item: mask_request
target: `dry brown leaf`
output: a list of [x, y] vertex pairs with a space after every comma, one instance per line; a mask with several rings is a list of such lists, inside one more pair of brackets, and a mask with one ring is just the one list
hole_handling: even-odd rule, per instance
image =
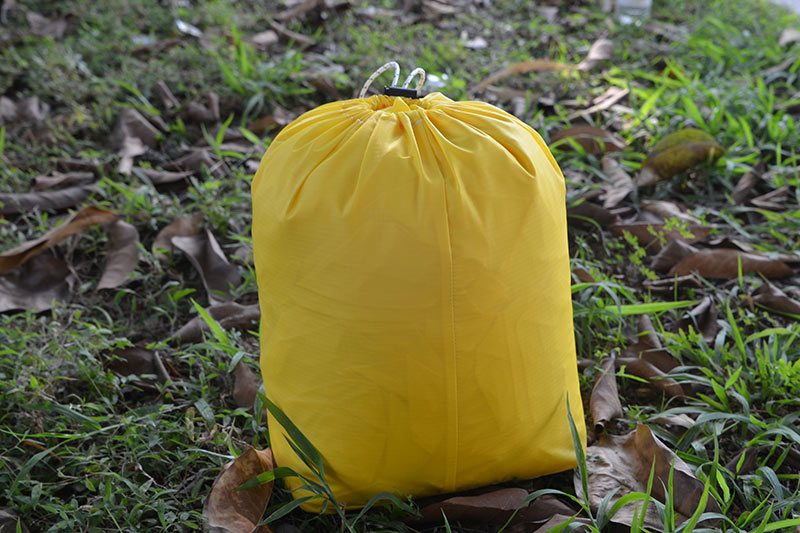
[[673, 202], [661, 200], [653, 200], [643, 199], [641, 202], [643, 209], [665, 221], [672, 219], [676, 219], [695, 224], [701, 224], [700, 220], [687, 212], [680, 206]]
[[106, 365], [108, 369], [117, 374], [124, 377], [135, 375], [136, 376], [152, 375], [156, 376], [158, 382], [163, 383], [170, 381], [170, 377], [162, 360], [157, 351], [152, 350], [140, 347], [129, 347], [115, 350], [109, 354], [111, 358]]
[[551, 147], [557, 147], [563, 150], [573, 150], [572, 144], [565, 139], [571, 139], [578, 143], [587, 153], [598, 155], [624, 149], [628, 146], [623, 139], [617, 135], [602, 128], [585, 125], [577, 125], [565, 129], [555, 133], [550, 136], [550, 141]]
[[180, 103], [163, 80], [160, 80], [153, 85], [153, 90], [159, 98], [166, 109], [171, 110], [180, 107]]
[[66, 301], [76, 280], [65, 262], [53, 256], [44, 254], [32, 258], [24, 264], [7, 275], [0, 275], [0, 312], [21, 309], [37, 312], [46, 311], [53, 307], [54, 302], [61, 301]]
[[521, 506], [528, 494], [527, 490], [520, 488], [505, 488], [473, 496], [460, 496], [449, 498], [443, 501], [434, 503], [419, 510], [422, 517], [420, 521], [426, 523], [443, 523], [442, 511], [446, 515], [449, 522], [453, 523], [459, 521], [472, 524], [504, 524], [515, 510]]
[[[235, 302], [226, 302], [206, 309], [210, 316], [216, 320], [223, 329], [245, 329], [251, 327], [257, 327], [257, 323], [260, 318], [260, 310], [258, 304], [242, 305]], [[205, 331], [210, 331], [209, 326], [202, 317], [198, 316], [193, 318], [179, 329], [171, 338], [177, 340], [181, 343], [193, 343], [201, 340]]]
[[650, 385], [655, 389], [664, 393], [671, 397], [677, 397], [679, 398], [684, 396], [683, 388], [678, 382], [671, 378], [667, 377], [665, 373], [647, 360], [633, 357], [619, 357], [616, 361], [617, 366], [621, 367], [624, 365], [629, 373], [640, 378], [647, 380]]
[[31, 123], [35, 124], [40, 123], [45, 120], [50, 109], [49, 105], [40, 101], [38, 97], [34, 96], [25, 99], [16, 103], [3, 95], [0, 99], [0, 125], [14, 122]]
[[769, 283], [763, 283], [753, 294], [753, 301], [758, 305], [781, 312], [800, 316], [800, 301], [791, 298], [780, 289]]
[[707, 278], [734, 279], [739, 276], [739, 264], [741, 261], [741, 271], [743, 275], [752, 274], [759, 274], [771, 279], [792, 276], [793, 272], [792, 268], [782, 261], [768, 258], [763, 256], [731, 249], [717, 248], [719, 249], [704, 249], [689, 255], [684, 258], [670, 270], [669, 274], [679, 276], [691, 273], [696, 273]]
[[[631, 492], [646, 492], [651, 468], [655, 464], [651, 495], [662, 503], [666, 501], [665, 489], [668, 485], [671, 471], [672, 475], [674, 505], [676, 512], [676, 521], [679, 525], [695, 512], [703, 490], [703, 483], [696, 478], [687, 464], [670, 450], [645, 425], [639, 425], [635, 431], [623, 436], [603, 435], [594, 445], [587, 447], [588, 491], [587, 497], [591, 508], [596, 511], [608, 494], [617, 489], [617, 493], [611, 499], [608, 505], [612, 505], [623, 496]], [[635, 505], [632, 501], [620, 509], [611, 520], [629, 527], [632, 523]], [[663, 527], [654, 505], [648, 505], [644, 526], [661, 531]], [[579, 498], [583, 497], [582, 483], [576, 469], [574, 484]], [[721, 512], [713, 498], [709, 498], [705, 512]]]
[[617, 388], [615, 370], [615, 355], [612, 353], [604, 359], [601, 365], [599, 373], [591, 394], [590, 401], [590, 410], [596, 433], [602, 433], [606, 423], [623, 415], [622, 407], [619, 398]]
[[112, 221], [116, 216], [113, 212], [101, 209], [94, 206], [87, 206], [77, 213], [69, 217], [61, 224], [53, 228], [40, 238], [26, 242], [12, 249], [0, 254], [0, 275], [8, 273], [32, 257], [53, 246], [67, 237], [83, 230], [90, 225]]
[[292, 41], [297, 45], [301, 47], [309, 47], [317, 44], [316, 40], [303, 34], [290, 30], [285, 26], [275, 21], [270, 21], [270, 27], [285, 39]]
[[645, 314], [641, 314], [636, 317], [637, 334], [636, 341], [624, 350], [623, 356], [642, 359], [653, 366], [660, 371], [666, 373], [679, 366], [680, 364], [671, 353], [661, 347], [662, 346], [649, 315]]
[[652, 270], [662, 273], [668, 272], [672, 267], [678, 263], [685, 257], [697, 251], [697, 248], [681, 240], [672, 240], [654, 256], [650, 266]]
[[162, 185], [170, 183], [174, 183], [179, 181], [184, 180], [193, 175], [193, 171], [174, 172], [149, 168], [136, 167], [132, 169], [134, 173], [140, 173], [144, 176], [154, 185]]
[[247, 408], [252, 408], [258, 395], [260, 377], [245, 363], [241, 360], [234, 369], [234, 380], [233, 397], [238, 407]]
[[698, 305], [684, 315], [678, 322], [677, 326], [679, 330], [688, 330], [690, 324], [696, 332], [701, 333], [704, 340], [710, 344], [714, 341], [718, 330], [717, 319], [718, 314], [717, 309], [710, 297], [704, 297]]
[[67, 29], [67, 22], [66, 17], [60, 17], [52, 20], [47, 18], [36, 12], [30, 11], [25, 15], [29, 24], [31, 34], [39, 37], [52, 36], [57, 39], [62, 38]]
[[204, 531], [216, 533], [266, 533], [272, 530], [267, 526], [257, 527], [268, 504], [274, 482], [270, 482], [240, 491], [235, 490], [238, 486], [262, 473], [274, 469], [274, 463], [270, 449], [260, 450], [250, 447], [237, 458], [227, 463], [215, 480], [203, 508]]
[[154, 240], [152, 247], [152, 254], [161, 262], [167, 262], [170, 258], [163, 252], [172, 253], [172, 244], [171, 239], [175, 236], [188, 236], [197, 235], [200, 231], [204, 216], [201, 212], [196, 214], [178, 219], [161, 229]]
[[117, 288], [129, 280], [129, 274], [134, 271], [139, 259], [139, 234], [135, 227], [121, 220], [117, 219], [108, 226], [109, 242], [106, 262], [102, 276], [98, 284], [97, 289]]
[[646, 280], [642, 283], [644, 287], [654, 292], [667, 293], [674, 293], [677, 287], [684, 287], [698, 289], [703, 287], [702, 283], [692, 274], [684, 276], [679, 276], [668, 278], [664, 278], [656, 280]]
[[72, 186], [94, 181], [95, 177], [95, 173], [88, 171], [66, 172], [68, 173], [53, 172], [49, 175], [37, 176], [34, 180], [34, 189], [45, 189], [54, 187], [59, 185], [64, 186]]
[[137, 110], [130, 108], [126, 108], [119, 115], [115, 129], [112, 134], [110, 140], [112, 147], [119, 150], [123, 149], [128, 138], [138, 138], [146, 146], [152, 148], [156, 147], [159, 134], [158, 129], [154, 126]]
[[648, 249], [648, 252], [656, 252], [662, 249], [660, 236], [664, 238], [665, 244], [678, 240], [689, 243], [695, 243], [704, 240], [710, 233], [712, 229], [711, 227], [689, 224], [687, 230], [688, 234], [681, 233], [681, 231], [674, 229], [667, 230], [665, 224], [646, 222], [627, 222], [613, 224], [608, 228], [614, 236], [623, 237], [624, 232], [628, 232], [634, 236], [640, 245]]
[[571, 68], [568, 64], [546, 60], [536, 59], [538, 60], [531, 60], [515, 63], [487, 77], [469, 91], [473, 93], [484, 90], [491, 84], [502, 79], [515, 75], [538, 71], [548, 71], [563, 70]]
[[167, 170], [174, 171], [190, 171], [194, 175], [201, 172], [205, 167], [214, 178], [220, 179], [225, 177], [228, 172], [227, 168], [223, 162], [215, 162], [210, 152], [204, 148], [199, 149], [192, 149], [189, 153], [162, 166]]
[[726, 152], [708, 133], [697, 129], [688, 128], [670, 134], [665, 137], [654, 146], [644, 162], [641, 170], [634, 181], [637, 186], [646, 186], [671, 177], [680, 172], [704, 162], [715, 159]]
[[81, 185], [52, 191], [38, 191], [26, 193], [0, 193], [0, 215], [7, 215], [36, 210], [43, 211], [58, 210], [77, 205], [84, 201], [95, 188], [91, 185]]
[[621, 164], [615, 159], [608, 157], [603, 157], [602, 162], [603, 172], [610, 183], [604, 183], [605, 193], [603, 200], [603, 208], [610, 209], [618, 205], [634, 188], [633, 182], [631, 176], [623, 169]]
[[575, 222], [582, 225], [590, 228], [594, 226], [585, 223], [585, 219], [593, 220], [603, 228], [615, 223], [619, 222], [619, 218], [605, 208], [592, 202], [584, 200], [577, 204], [567, 207], [567, 214], [571, 224]]
[[276, 44], [279, 40], [278, 34], [272, 30], [267, 30], [255, 34], [248, 37], [246, 40], [257, 49], [262, 51], [267, 49], [274, 44]]
[[184, 252], [198, 271], [208, 295], [209, 301], [212, 305], [230, 300], [230, 288], [238, 286], [241, 281], [241, 275], [238, 268], [229, 262], [210, 230], [206, 229], [204, 233], [191, 236], [175, 236], [170, 240], [174, 246]]
[[578, 64], [576, 68], [580, 71], [589, 71], [604, 61], [610, 60], [613, 56], [614, 48], [614, 42], [608, 39], [602, 38], [593, 43], [586, 58]]
[[[19, 530], [22, 533], [30, 533], [30, 531], [13, 508], [4, 508], [0, 510], [0, 533], [15, 533]], [[0, 3], [1, 7], [5, 8], [5, 4]]]
[[283, 22], [290, 21], [305, 15], [311, 11], [322, 5], [322, 0], [305, 0], [274, 15], [275, 20]]
[[190, 121], [201, 123], [206, 122], [217, 122], [220, 120], [219, 101], [219, 97], [215, 92], [211, 91], [206, 94], [206, 104], [196, 101], [190, 102], [186, 111], [186, 115]]
[[630, 93], [630, 89], [625, 89], [615, 86], [611, 86], [601, 95], [592, 100], [593, 105], [570, 116], [568, 119], [572, 120], [581, 116], [585, 116], [608, 109], [623, 99]]
[[674, 434], [682, 435], [687, 430], [692, 428], [695, 424], [695, 420], [686, 414], [676, 414], [678, 415], [658, 416], [649, 419], [648, 422], [662, 426]]
[[117, 170], [120, 174], [127, 175], [132, 171], [135, 157], [142, 155], [147, 152], [147, 148], [140, 138], [129, 136], [124, 138], [122, 146], [118, 153], [120, 159]]
[[754, 187], [761, 179], [762, 172], [760, 172], [754, 169], [754, 171], [748, 172], [746, 173], [740, 178], [731, 194], [736, 204], [742, 204], [749, 195]]
[[789, 186], [783, 186], [779, 188], [759, 196], [751, 200], [752, 205], [764, 209], [778, 211], [788, 209], [790, 206], [787, 201], [789, 200]]
[[779, 38], [778, 44], [782, 47], [794, 42], [800, 40], [800, 29], [794, 28], [785, 28], [782, 32]]

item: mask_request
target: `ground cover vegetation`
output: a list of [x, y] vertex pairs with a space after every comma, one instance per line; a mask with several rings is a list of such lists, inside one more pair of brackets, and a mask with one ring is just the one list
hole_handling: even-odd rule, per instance
[[[779, 7], [760, 1], [656, 0], [652, 18], [640, 25], [621, 26], [601, 1], [521, 2], [507, 0], [337, 1], [2, 1], [0, 11], [0, 503], [0, 531], [185, 531], [202, 529], [205, 500], [207, 530], [250, 531], [261, 519], [271, 520], [258, 531], [529, 531], [582, 528], [594, 531], [795, 531], [800, 521], [800, 289], [800, 118], [800, 19]], [[428, 70], [428, 91], [492, 102], [535, 127], [550, 144], [567, 180], [575, 328], [583, 398], [590, 434], [577, 471], [420, 502], [386, 498], [364, 513], [307, 514], [295, 508], [270, 469], [263, 394], [258, 391], [257, 297], [250, 239], [249, 182], [269, 141], [292, 117], [326, 101], [352, 97], [373, 69], [390, 59]], [[287, 430], [312, 465], [320, 458], [288, 420]], [[248, 506], [229, 503], [246, 493], [231, 490], [259, 473]], [[234, 456], [239, 458], [211, 491], [218, 473]], [[319, 494], [326, 494], [324, 479], [310, 480]]]

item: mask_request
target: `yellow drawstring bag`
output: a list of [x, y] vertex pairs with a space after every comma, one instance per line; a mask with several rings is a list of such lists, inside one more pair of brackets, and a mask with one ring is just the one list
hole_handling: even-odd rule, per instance
[[[254, 254], [261, 312], [261, 365], [267, 397], [299, 428], [323, 456], [326, 480], [339, 503], [358, 508], [379, 492], [425, 496], [562, 471], [576, 465], [567, 412], [567, 397], [582, 441], [586, 441], [574, 346], [563, 176], [543, 140], [532, 128], [504, 111], [483, 102], [455, 102], [436, 92], [421, 99], [382, 95], [328, 103], [306, 113], [284, 128], [269, 146], [252, 184]], [[291, 448], [279, 424], [270, 416], [268, 430], [276, 463], [314, 480], [312, 473]], [[322, 502], [313, 499], [302, 507], [318, 511]], [[289, 477], [288, 486], [295, 490], [301, 482]]]

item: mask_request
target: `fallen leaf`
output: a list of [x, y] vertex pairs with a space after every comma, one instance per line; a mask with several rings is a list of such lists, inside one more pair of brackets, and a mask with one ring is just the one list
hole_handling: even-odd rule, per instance
[[174, 183], [186, 179], [195, 173], [191, 171], [174, 172], [149, 168], [133, 167], [132, 172], [143, 175], [154, 185], [162, 185], [170, 183]]
[[800, 40], [800, 29], [794, 28], [785, 28], [782, 32], [779, 38], [778, 44], [782, 47], [794, 42]]
[[782, 261], [769, 258], [754, 254], [731, 249], [717, 248], [719, 249], [706, 249], [695, 252], [685, 257], [670, 270], [669, 274], [679, 276], [691, 273], [696, 273], [707, 278], [734, 279], [738, 277], [740, 262], [742, 275], [753, 274], [759, 274], [769, 279], [793, 276], [793, 269]]
[[258, 394], [260, 380], [256, 373], [244, 362], [240, 361], [234, 369], [234, 380], [233, 397], [238, 407], [247, 408], [252, 408], [254, 404]]
[[585, 125], [579, 125], [570, 127], [555, 133], [550, 136], [550, 144], [552, 148], [557, 147], [563, 150], [571, 150], [575, 148], [565, 139], [571, 139], [578, 143], [587, 153], [597, 155], [622, 150], [628, 146], [623, 139], [617, 135], [602, 128]]
[[285, 26], [273, 20], [269, 23], [272, 29], [278, 33], [281, 36], [288, 40], [292, 41], [297, 45], [301, 47], [309, 47], [317, 44], [316, 40], [300, 33], [290, 30]]
[[665, 373], [660, 370], [653, 364], [643, 359], [631, 357], [620, 357], [616, 359], [616, 365], [619, 367], [625, 366], [628, 373], [646, 380], [653, 388], [666, 394], [671, 397], [675, 397], [679, 398], [684, 396], [683, 388], [678, 382], [671, 378], [667, 377]]
[[787, 202], [789, 199], [789, 186], [784, 186], [754, 198], [750, 201], [752, 205], [764, 209], [778, 211], [787, 209], [791, 206]]
[[206, 103], [204, 104], [197, 101], [190, 102], [187, 107], [186, 114], [189, 120], [200, 123], [207, 122], [217, 122], [220, 120], [219, 101], [219, 97], [215, 92], [211, 91], [205, 95], [206, 99]]
[[35, 124], [43, 122], [47, 116], [50, 108], [48, 104], [41, 102], [38, 97], [34, 96], [29, 97], [16, 103], [9, 98], [2, 96], [0, 99], [0, 125], [14, 122], [31, 123]]
[[51, 255], [44, 254], [32, 258], [24, 264], [5, 275], [0, 275], [0, 312], [23, 309], [38, 312], [50, 310], [55, 302], [68, 300], [72, 287], [76, 280], [65, 262]]
[[279, 40], [278, 34], [272, 30], [265, 30], [267, 31], [260, 32], [250, 36], [246, 40], [257, 49], [262, 51], [268, 49], [271, 45], [276, 44]]
[[626, 97], [630, 92], [630, 90], [615, 86], [611, 86], [601, 95], [592, 100], [593, 105], [590, 107], [579, 111], [568, 117], [568, 120], [573, 120], [583, 116], [590, 116], [594, 113], [608, 109]]
[[94, 206], [87, 206], [77, 213], [67, 218], [64, 222], [50, 230], [41, 237], [24, 243], [12, 249], [0, 254], [0, 275], [8, 273], [34, 256], [53, 246], [67, 237], [83, 230], [90, 225], [112, 221], [116, 216], [113, 212], [101, 209]]
[[626, 348], [623, 353], [623, 356], [628, 357], [639, 358], [649, 363], [659, 370], [666, 373], [681, 365], [668, 351], [663, 348], [649, 315], [645, 314], [636, 315], [636, 320], [637, 334], [636, 341]]
[[118, 219], [108, 225], [109, 242], [106, 261], [103, 273], [97, 287], [98, 290], [119, 287], [129, 280], [129, 274], [133, 272], [139, 260], [139, 234], [135, 227], [119, 219]]
[[642, 169], [634, 181], [637, 186], [646, 186], [671, 177], [680, 172], [704, 162], [715, 159], [726, 152], [707, 132], [691, 128], [669, 134], [656, 144], [648, 155], [643, 164]]
[[591, 230], [594, 225], [585, 223], [585, 219], [594, 220], [600, 227], [604, 228], [619, 221], [619, 217], [610, 212], [605, 208], [592, 202], [584, 200], [567, 208], [567, 215], [571, 222], [576, 221]]
[[450, 523], [461, 522], [472, 524], [504, 524], [514, 512], [521, 506], [528, 495], [527, 490], [520, 488], [505, 488], [473, 496], [457, 496], [426, 506], [420, 510], [421, 517], [420, 521], [424, 523], [442, 523], [444, 513]]
[[687, 430], [692, 428], [695, 424], [695, 420], [686, 414], [681, 413], [676, 415], [666, 415], [656, 416], [648, 420], [648, 422], [662, 426], [674, 434], [682, 435]]
[[[260, 310], [258, 304], [242, 305], [235, 302], [226, 302], [206, 309], [210, 316], [216, 320], [223, 329], [244, 329], [257, 326], [260, 315]], [[196, 316], [180, 328], [171, 338], [177, 340], [181, 343], [193, 343], [202, 340], [203, 333], [211, 329], [202, 317]]]
[[603, 201], [603, 208], [610, 209], [618, 205], [634, 188], [633, 182], [631, 176], [623, 169], [621, 164], [615, 159], [608, 157], [603, 157], [602, 162], [603, 172], [609, 181], [609, 184], [604, 184], [605, 194]]
[[262, 473], [270, 471], [275, 467], [270, 448], [261, 451], [250, 446], [244, 453], [224, 466], [214, 482], [203, 507], [204, 531], [211, 533], [266, 533], [272, 530], [267, 526], [258, 526], [270, 498], [274, 481], [239, 491], [235, 490], [238, 486]]
[[539, 525], [545, 522], [557, 514], [573, 516], [579, 511], [552, 495], [544, 495], [537, 498], [527, 506], [520, 509], [512, 520], [512, 524], [522, 526], [518, 529], [513, 528], [509, 531], [526, 531], [532, 528], [523, 526]]
[[34, 180], [34, 189], [45, 189], [57, 186], [72, 186], [94, 181], [96, 175], [92, 172], [82, 171], [64, 173], [54, 172], [48, 175], [37, 176]]
[[666, 221], [672, 219], [676, 219], [694, 224], [700, 225], [701, 221], [692, 215], [684, 211], [684, 209], [673, 202], [661, 200], [652, 200], [644, 199], [640, 202], [644, 210], [655, 215], [662, 220]]
[[125, 377], [134, 375], [139, 376], [154, 375], [159, 383], [166, 383], [170, 381], [170, 377], [162, 360], [157, 351], [139, 347], [129, 347], [116, 350], [110, 352], [110, 358], [106, 366], [111, 371], [121, 376]]
[[800, 316], [800, 301], [791, 298], [778, 288], [768, 282], [764, 282], [753, 294], [753, 301], [757, 304], [766, 308], [785, 313], [789, 313], [795, 315]]
[[184, 252], [198, 271], [208, 295], [209, 302], [213, 305], [230, 299], [230, 286], [237, 287], [241, 281], [241, 276], [238, 268], [229, 262], [210, 230], [206, 229], [204, 233], [191, 236], [173, 236], [171, 241], [174, 246]]
[[656, 252], [662, 249], [661, 239], [663, 238], [664, 244], [678, 240], [689, 243], [695, 243], [704, 240], [711, 233], [711, 227], [688, 224], [684, 232], [674, 229], [666, 229], [667, 225], [663, 223], [639, 222], [626, 222], [611, 224], [608, 229], [615, 237], [623, 237], [624, 232], [628, 232], [635, 237], [640, 245], [646, 248], [650, 252]]
[[471, 94], [485, 89], [491, 84], [502, 79], [515, 75], [538, 71], [552, 71], [570, 69], [569, 65], [563, 63], [546, 60], [536, 59], [538, 60], [531, 60], [515, 63], [487, 77], [470, 90]]
[[67, 19], [62, 17], [54, 19], [49, 19], [36, 12], [28, 11], [26, 16], [32, 34], [39, 37], [52, 36], [57, 39], [62, 38], [67, 28]]
[[153, 87], [153, 91], [158, 96], [162, 103], [162, 104], [168, 111], [180, 107], [180, 103], [163, 80], [158, 80]]
[[323, 1], [319, 0], [304, 0], [274, 15], [275, 19], [282, 22], [286, 22], [305, 15], [311, 11], [321, 6]]
[[667, 243], [653, 258], [650, 267], [654, 271], [662, 273], [668, 272], [673, 266], [679, 263], [682, 259], [698, 250], [697, 248], [681, 240], [674, 240]]
[[731, 194], [736, 204], [741, 205], [749, 195], [757, 183], [761, 180], [762, 169], [760, 172], [755, 169], [752, 171], [746, 173], [740, 178]]
[[19, 531], [22, 533], [29, 533], [30, 531], [14, 509], [10, 508], [0, 509], [0, 533], [15, 533]]
[[463, 42], [463, 46], [466, 48], [475, 50], [488, 48], [489, 43], [484, 37], [479, 36], [472, 39], [467, 40]]
[[646, 280], [642, 283], [644, 287], [654, 292], [667, 293], [674, 293], [676, 288], [683, 287], [698, 289], [702, 288], [703, 284], [699, 281], [697, 277], [692, 274], [684, 276], [679, 276], [668, 278], [664, 278], [656, 280]]
[[680, 330], [688, 330], [689, 326], [692, 326], [694, 330], [702, 334], [703, 339], [710, 344], [714, 341], [719, 327], [717, 323], [718, 312], [711, 298], [708, 296], [702, 299], [700, 303], [689, 311], [678, 321], [677, 328]]
[[122, 148], [119, 150], [118, 155], [120, 159], [117, 170], [120, 174], [126, 175], [130, 174], [133, 168], [134, 158], [142, 155], [147, 152], [147, 148], [139, 137], [128, 136], [123, 141]]
[[181, 171], [191, 171], [193, 175], [199, 173], [205, 168], [215, 178], [220, 179], [225, 177], [228, 172], [227, 168], [223, 162], [215, 162], [210, 152], [206, 149], [192, 149], [189, 153], [179, 158], [162, 165], [166, 170]]
[[153, 148], [157, 147], [157, 141], [159, 134], [158, 129], [152, 124], [137, 110], [130, 108], [126, 108], [120, 114], [110, 140], [112, 147], [119, 150], [123, 148], [127, 139], [132, 137], [140, 139], [142, 143], [148, 147]]
[[91, 185], [81, 185], [57, 190], [39, 191], [24, 193], [0, 193], [0, 215], [10, 215], [34, 210], [45, 211], [52, 211], [64, 209], [82, 203], [95, 188]]
[[622, 407], [619, 398], [617, 388], [615, 370], [615, 355], [612, 353], [604, 359], [601, 365], [599, 373], [590, 397], [590, 410], [595, 430], [598, 434], [602, 432], [607, 422], [623, 416]]
[[594, 42], [591, 47], [586, 58], [578, 64], [576, 68], [580, 71], [589, 71], [604, 61], [610, 60], [613, 56], [614, 48], [614, 42], [608, 39], [602, 38]]
[[[684, 522], [695, 512], [705, 485], [696, 478], [687, 464], [656, 438], [647, 426], [639, 425], [634, 432], [622, 436], [602, 435], [598, 441], [587, 448], [588, 492], [587, 499], [592, 510], [597, 511], [604, 500], [614, 489], [619, 491], [607, 502], [609, 507], [629, 492], [646, 492], [651, 469], [655, 463], [651, 495], [663, 503], [667, 500], [665, 491], [672, 476], [674, 505], [677, 525]], [[632, 502], [622, 507], [610, 520], [629, 527], [632, 523], [635, 511], [642, 505]], [[650, 504], [643, 519], [645, 527], [663, 531], [663, 527], [655, 505]], [[576, 470], [574, 485], [579, 498], [584, 498], [581, 480]], [[720, 509], [713, 498], [709, 498], [705, 511], [719, 513]]]
[[152, 252], [156, 259], [163, 263], [168, 261], [169, 257], [163, 252], [172, 253], [172, 245], [171, 238], [177, 236], [190, 236], [197, 235], [200, 231], [204, 216], [201, 212], [190, 216], [177, 219], [168, 225], [161, 229], [154, 240], [152, 247]]

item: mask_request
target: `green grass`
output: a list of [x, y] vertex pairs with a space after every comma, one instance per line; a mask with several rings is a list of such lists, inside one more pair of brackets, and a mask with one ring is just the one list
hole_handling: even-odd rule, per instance
[[[654, 143], [676, 129], [693, 126], [710, 133], [728, 152], [716, 162], [680, 174], [647, 191], [636, 191], [623, 205], [639, 210], [641, 197], [680, 201], [720, 235], [745, 242], [758, 251], [800, 254], [800, 117], [785, 110], [800, 85], [799, 43], [778, 47], [779, 33], [799, 19], [762, 1], [678, 0], [654, 2], [654, 20], [683, 28], [674, 41], [643, 28], [621, 26], [590, 1], [564, 3], [556, 23], [548, 23], [532, 3], [502, 0], [432, 22], [416, 12], [407, 19], [363, 16], [359, 7], [402, 8], [403, 1], [361, 2], [319, 21], [290, 20], [286, 26], [319, 42], [313, 49], [283, 40], [264, 52], [249, 46], [246, 38], [265, 29], [284, 4], [274, 1], [171, 3], [72, 0], [56, 3], [20, 0], [0, 32], [0, 92], [16, 101], [34, 95], [52, 107], [45, 127], [17, 123], [0, 126], [0, 192], [26, 192], [33, 177], [56, 170], [58, 159], [89, 159], [99, 165], [97, 187], [89, 201], [116, 212], [140, 231], [141, 259], [131, 282], [122, 289], [95, 291], [108, 245], [105, 231], [95, 227], [56, 246], [55, 255], [67, 259], [76, 276], [72, 299], [44, 313], [0, 313], [0, 507], [13, 507], [30, 528], [42, 531], [186, 531], [202, 529], [202, 504], [220, 467], [248, 446], [267, 447], [266, 421], [232, 400], [233, 369], [241, 359], [256, 370], [258, 347], [255, 332], [219, 331], [194, 344], [174, 345], [165, 339], [208, 303], [200, 277], [180, 253], [162, 266], [149, 250], [157, 232], [176, 218], [201, 211], [229, 258], [250, 250], [250, 174], [240, 157], [221, 149], [222, 138], [214, 124], [197, 125], [185, 117], [187, 104], [214, 90], [228, 131], [237, 131], [279, 107], [299, 113], [333, 98], [313, 79], [322, 70], [343, 99], [351, 97], [375, 67], [395, 58], [408, 70], [415, 65], [447, 80], [442, 92], [454, 99], [466, 99], [472, 86], [511, 63], [534, 58], [577, 64], [599, 36], [615, 41], [614, 60], [588, 74], [570, 71], [521, 74], [496, 83], [526, 94], [522, 118], [547, 138], [567, 126], [571, 115], [613, 85], [631, 90], [627, 102], [592, 120], [619, 133], [631, 147], [616, 155], [628, 171], [635, 172]], [[660, 342], [682, 365], [669, 374], [690, 392], [684, 401], [655, 394], [626, 370], [617, 375], [625, 416], [611, 431], [624, 432], [644, 422], [693, 469], [725, 516], [716, 527], [726, 531], [791, 531], [800, 515], [800, 472], [793, 457], [800, 448], [800, 322], [750, 304], [750, 294], [764, 281], [754, 274], [660, 293], [641, 288], [652, 277], [647, 252], [632, 239], [585, 227], [577, 217], [569, 219], [572, 266], [587, 271], [595, 281], [574, 284], [573, 301], [578, 358], [596, 361], [635, 342], [635, 314], [648, 313]], [[142, 167], [179, 156], [182, 147], [206, 140], [231, 171], [219, 178], [204, 170], [183, 187], [157, 187], [137, 174], [120, 175], [108, 140], [120, 110], [129, 107], [158, 114], [166, 123], [159, 150], [145, 155]], [[290, 497], [278, 484], [267, 512], [305, 531], [416, 531], [401, 521], [411, 513], [404, 500], [391, 501], [384, 511], [316, 516], [288, 508]], [[570, 206], [601, 186], [605, 177], [597, 155], [556, 148], [555, 155], [567, 177]], [[107, 369], [115, 350], [133, 345], [155, 348], [175, 373], [167, 385], [148, 375], [121, 377]], [[740, 178], [761, 163], [770, 170], [756, 187], [758, 195], [788, 186], [789, 208], [782, 211], [735, 205], [730, 196]], [[33, 211], [0, 218], [1, 252], [47, 231], [59, 213]], [[521, 484], [536, 498], [553, 490], [589, 513], [592, 530], [607, 531], [614, 504], [593, 512], [574, 492], [569, 473]], [[675, 328], [688, 306], [708, 295], [718, 310], [719, 331], [710, 343], [695, 331]], [[62, 39], [27, 35], [26, 9], [52, 17], [72, 12], [71, 28]], [[706, 523], [674, 524], [671, 506], [651, 499], [647, 492], [625, 498], [659, 508], [667, 531], [700, 531]], [[232, 295], [242, 304], [257, 299], [254, 271], [245, 259], [233, 259], [245, 279]], [[650, 421], [679, 413], [698, 418], [695, 427], [678, 435]], [[164, 110], [152, 87], [163, 79], [182, 105], [178, 110]], [[143, 37], [181, 40], [167, 49], [133, 54]], [[580, 377], [586, 404], [598, 366], [589, 366]], [[201, 29], [204, 37], [182, 36], [174, 25], [178, 18]], [[446, 526], [425, 531], [489, 531], [450, 519]], [[461, 33], [489, 40], [487, 49], [465, 49]], [[323, 476], [312, 481], [321, 497], [331, 498]], [[263, 133], [265, 146], [278, 128]], [[497, 101], [511, 112], [513, 102]]]

